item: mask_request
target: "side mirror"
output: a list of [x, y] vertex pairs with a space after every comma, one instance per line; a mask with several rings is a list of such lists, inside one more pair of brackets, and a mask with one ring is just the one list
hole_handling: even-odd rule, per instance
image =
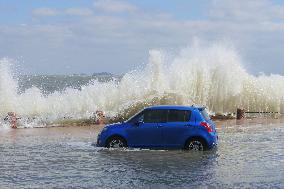
[[140, 120], [136, 122], [135, 121], [134, 126], [138, 126], [144, 122], [141, 120]]

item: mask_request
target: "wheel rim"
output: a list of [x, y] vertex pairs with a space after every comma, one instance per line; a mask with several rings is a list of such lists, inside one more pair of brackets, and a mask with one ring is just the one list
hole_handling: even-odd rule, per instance
[[189, 144], [188, 149], [194, 151], [203, 151], [203, 144], [199, 141], [191, 141]]
[[111, 148], [120, 148], [124, 147], [124, 144], [122, 140], [118, 139], [114, 139], [110, 141], [109, 146]]

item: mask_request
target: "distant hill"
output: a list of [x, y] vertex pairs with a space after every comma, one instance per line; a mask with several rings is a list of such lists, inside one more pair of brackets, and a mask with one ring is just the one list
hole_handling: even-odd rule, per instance
[[122, 75], [116, 75], [111, 73], [105, 72], [101, 72], [99, 73], [95, 73], [91, 75], [83, 74], [61, 75], [23, 75], [19, 76], [18, 82], [19, 84], [19, 92], [22, 92], [29, 88], [33, 87], [37, 87], [38, 88], [45, 94], [53, 93], [55, 91], [62, 91], [66, 89], [66, 88], [70, 88], [81, 89], [81, 87], [89, 84], [94, 80], [101, 82], [107, 82], [113, 80], [120, 81], [122, 77]]
[[108, 72], [97, 72], [99, 73], [95, 73], [91, 76], [102, 76], [107, 77], [105, 76], [110, 77], [114, 77], [118, 76]]

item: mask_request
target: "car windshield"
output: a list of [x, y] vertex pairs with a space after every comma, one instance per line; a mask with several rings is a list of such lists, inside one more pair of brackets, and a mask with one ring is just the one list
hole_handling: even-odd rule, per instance
[[200, 111], [204, 119], [208, 121], [209, 119], [210, 121], [210, 117], [205, 109], [204, 109]]
[[144, 110], [141, 111], [136, 114], [135, 114], [126, 121], [126, 122], [130, 123], [133, 122], [138, 121], [138, 120], [141, 115], [143, 111]]

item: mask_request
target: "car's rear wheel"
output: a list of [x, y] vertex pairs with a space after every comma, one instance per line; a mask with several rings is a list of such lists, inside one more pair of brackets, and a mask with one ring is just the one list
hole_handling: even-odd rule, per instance
[[115, 136], [113, 137], [112, 137], [109, 139], [108, 140], [106, 146], [108, 148], [122, 148], [127, 147], [126, 141], [121, 137]]
[[197, 138], [193, 138], [195, 139], [188, 140], [185, 146], [185, 149], [191, 151], [202, 151], [206, 150], [206, 146], [205, 142], [201, 139]]

